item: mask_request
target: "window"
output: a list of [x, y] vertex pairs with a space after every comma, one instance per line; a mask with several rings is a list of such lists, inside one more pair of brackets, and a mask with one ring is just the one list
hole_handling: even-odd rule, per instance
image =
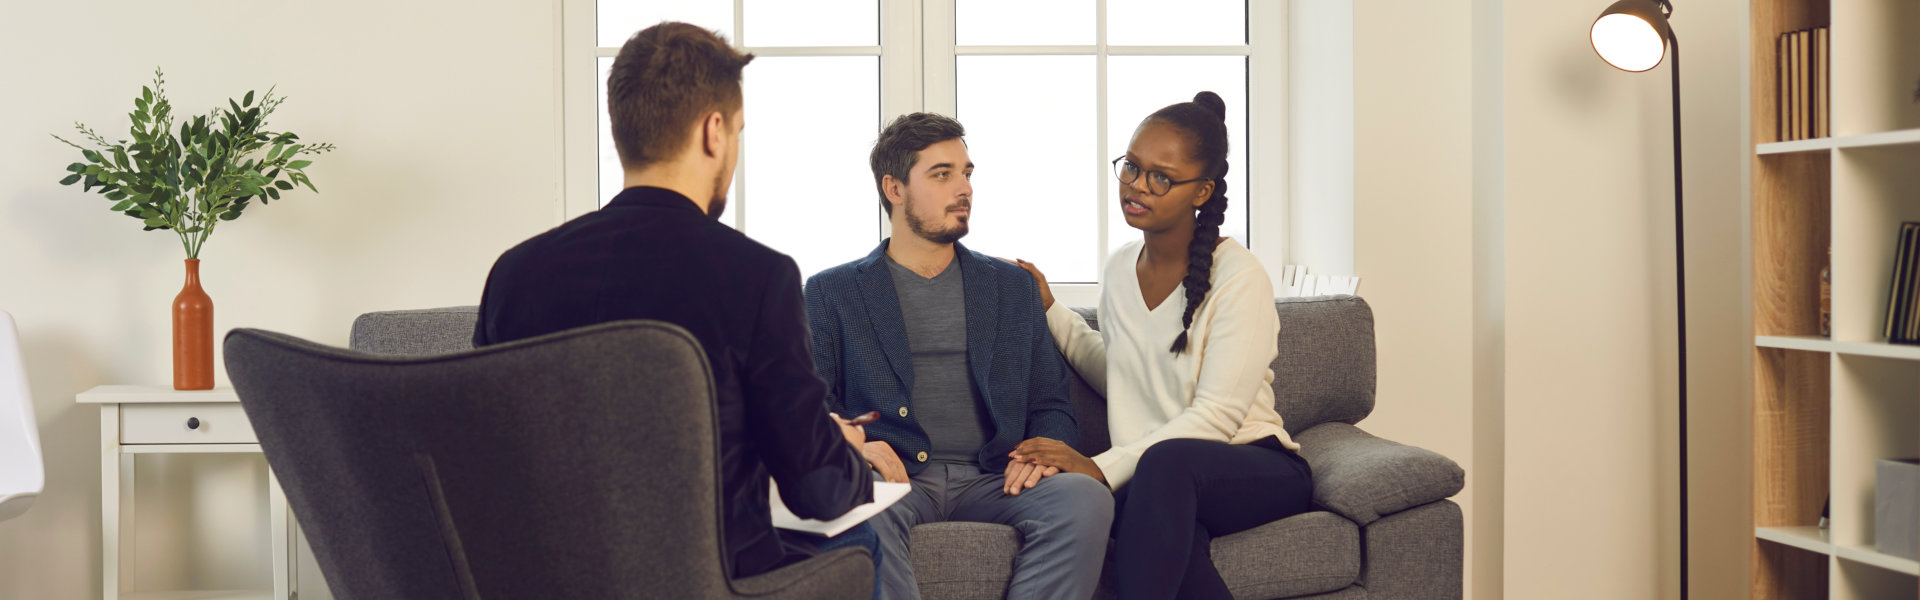
[[[1089, 305], [1097, 293], [1062, 294], [1062, 288], [1092, 288], [1110, 251], [1139, 238], [1112, 209], [1119, 199], [1108, 161], [1124, 153], [1135, 125], [1154, 110], [1210, 89], [1226, 100], [1231, 144], [1228, 219], [1221, 232], [1245, 242], [1278, 270], [1285, 216], [1284, 4], [1241, 0], [1190, 0], [1176, 4], [1144, 0], [843, 0], [796, 2], [785, 0], [567, 0], [566, 91], [585, 94], [584, 76], [597, 80], [597, 121], [581, 118], [586, 99], [567, 94], [569, 217], [598, 207], [621, 189], [621, 172], [605, 123], [604, 76], [626, 35], [662, 20], [682, 20], [719, 31], [757, 57], [745, 73], [747, 127], [725, 221], [758, 240], [795, 257], [805, 275], [860, 257], [888, 233], [865, 159], [879, 128], [894, 116], [919, 109], [953, 115], [968, 127], [969, 150], [976, 164], [974, 218], [966, 245], [989, 254], [1025, 257], [1046, 269], [1060, 296]], [[597, 73], [574, 65], [585, 54], [598, 60]], [[579, 138], [593, 127], [591, 158]], [[597, 187], [577, 183], [597, 171]], [[587, 159], [598, 168], [578, 168]]]

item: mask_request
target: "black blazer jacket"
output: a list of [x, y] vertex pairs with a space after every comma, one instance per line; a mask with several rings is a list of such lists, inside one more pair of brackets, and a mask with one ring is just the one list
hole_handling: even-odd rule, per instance
[[717, 390], [724, 541], [733, 577], [752, 576], [804, 558], [804, 551], [781, 543], [770, 521], [768, 475], [778, 482], [784, 503], [800, 518], [830, 519], [872, 499], [871, 475], [866, 464], [827, 417], [827, 388], [815, 373], [796, 262], [705, 215], [689, 198], [665, 188], [637, 187], [624, 190], [606, 206], [528, 240], [502, 254], [494, 266], [484, 289], [474, 341], [476, 348], [621, 319], [651, 319], [675, 323], [695, 335], [707, 353]]

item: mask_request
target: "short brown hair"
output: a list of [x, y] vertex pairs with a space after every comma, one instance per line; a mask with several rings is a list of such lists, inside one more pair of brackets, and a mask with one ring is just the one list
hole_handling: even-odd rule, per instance
[[911, 167], [917, 162], [919, 152], [934, 144], [953, 139], [963, 139], [965, 134], [964, 127], [955, 119], [934, 113], [917, 112], [899, 116], [883, 130], [870, 153], [870, 165], [879, 195], [879, 202], [890, 218], [891, 205], [886, 196], [883, 176], [890, 175], [903, 184], [908, 182]]
[[691, 125], [703, 116], [717, 110], [729, 119], [742, 106], [741, 71], [754, 57], [734, 50], [718, 33], [682, 22], [663, 22], [635, 33], [623, 46], [614, 61], [607, 82], [607, 100], [612, 133], [623, 167], [635, 170], [669, 158], [687, 143]]

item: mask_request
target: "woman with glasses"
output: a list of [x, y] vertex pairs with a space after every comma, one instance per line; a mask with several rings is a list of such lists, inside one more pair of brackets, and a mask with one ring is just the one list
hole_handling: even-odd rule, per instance
[[1116, 490], [1115, 571], [1119, 598], [1231, 598], [1209, 555], [1210, 540], [1309, 510], [1312, 475], [1275, 409], [1270, 365], [1277, 355], [1278, 323], [1271, 280], [1257, 258], [1238, 242], [1218, 236], [1227, 206], [1228, 145], [1224, 102], [1213, 92], [1201, 92], [1192, 101], [1166, 106], [1145, 119], [1135, 131], [1126, 154], [1113, 161], [1125, 221], [1144, 235], [1114, 252], [1107, 264], [1099, 307], [1102, 329], [1094, 332], [1077, 314], [1054, 302], [1043, 275], [1032, 263], [1017, 261], [1037, 279], [1051, 334], [1068, 362], [1107, 400], [1112, 449], [1089, 458], [1063, 443], [1042, 438], [1021, 443], [1010, 456], [1046, 469], [1087, 474]]

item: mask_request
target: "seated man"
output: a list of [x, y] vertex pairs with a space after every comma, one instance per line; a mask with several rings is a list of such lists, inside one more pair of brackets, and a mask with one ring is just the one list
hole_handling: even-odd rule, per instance
[[608, 82], [611, 128], [625, 173], [625, 189], [606, 206], [521, 243], [498, 258], [485, 285], [474, 342], [479, 347], [615, 320], [652, 319], [680, 325], [698, 339], [707, 356], [716, 390], [725, 555], [732, 578], [760, 574], [807, 557], [812, 550], [849, 540], [851, 532], [828, 543], [776, 533], [769, 512], [769, 473], [787, 506], [802, 518], [831, 519], [872, 500], [872, 478], [857, 449], [865, 437], [858, 428], [835, 424], [827, 414], [826, 387], [813, 370], [795, 261], [719, 223], [735, 166], [743, 120], [741, 70], [753, 57], [740, 54], [713, 33], [685, 23], [663, 23], [634, 34], [615, 59]]
[[891, 219], [893, 235], [865, 258], [823, 271], [809, 280], [805, 289], [816, 366], [832, 391], [830, 400], [844, 416], [879, 410], [882, 418], [867, 428], [866, 458], [886, 480], [913, 482], [913, 492], [872, 521], [884, 556], [878, 581], [884, 598], [918, 598], [918, 590], [908, 555], [908, 532], [915, 524], [949, 520], [999, 523], [1017, 527], [1025, 542], [1014, 563], [1009, 598], [1086, 599], [1093, 595], [1102, 569], [1114, 505], [1109, 488], [1092, 478], [1010, 461], [1009, 452], [1022, 440], [1043, 437], [1075, 444], [1078, 429], [1066, 393], [1066, 371], [1046, 326], [1035, 281], [1020, 267], [967, 250], [956, 242], [968, 232], [972, 190], [969, 180], [972, 170], [960, 123], [941, 115], [917, 113], [899, 117], [880, 134], [870, 158], [882, 205]]

